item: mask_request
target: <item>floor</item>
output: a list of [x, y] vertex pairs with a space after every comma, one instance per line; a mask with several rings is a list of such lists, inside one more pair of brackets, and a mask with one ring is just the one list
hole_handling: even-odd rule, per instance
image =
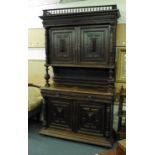
[[29, 121], [28, 136], [28, 151], [29, 155], [94, 155], [100, 152], [106, 151], [109, 149], [92, 145], [89, 145], [81, 143], [70, 141], [54, 138], [38, 134], [39, 129], [41, 128], [41, 124], [33, 121]]

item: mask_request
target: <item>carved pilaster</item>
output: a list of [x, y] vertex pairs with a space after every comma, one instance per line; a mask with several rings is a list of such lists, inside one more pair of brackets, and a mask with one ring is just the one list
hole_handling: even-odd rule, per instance
[[49, 87], [50, 86], [49, 82], [50, 76], [48, 72], [49, 68], [47, 67], [50, 67], [46, 64], [45, 63], [45, 68], [46, 70], [44, 78], [45, 78], [45, 83], [46, 81], [45, 86]]
[[45, 30], [45, 49], [46, 55], [45, 53], [46, 58], [45, 61], [46, 59], [46, 64], [49, 64], [49, 29], [47, 27]]
[[116, 31], [115, 33], [116, 29], [116, 26], [114, 25], [113, 24], [110, 28], [110, 41], [109, 54], [109, 65], [112, 66], [115, 64], [115, 45], [114, 47], [115, 43], [115, 35]]
[[111, 133], [111, 108], [112, 107], [108, 106], [106, 108], [106, 126], [105, 135], [108, 139], [110, 137]]
[[42, 125], [45, 127], [47, 127], [47, 122], [46, 119], [47, 121], [46, 113], [47, 115], [46, 110], [46, 103], [44, 98], [43, 103], [43, 118]]

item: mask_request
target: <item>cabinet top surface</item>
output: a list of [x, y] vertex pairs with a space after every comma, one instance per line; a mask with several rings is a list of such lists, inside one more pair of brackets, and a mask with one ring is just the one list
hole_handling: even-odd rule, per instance
[[56, 85], [52, 85], [49, 87], [42, 87], [42, 90], [47, 90], [51, 91], [49, 90], [56, 91], [71, 92], [88, 94], [101, 95], [111, 96], [114, 94], [111, 92], [107, 92], [100, 90], [94, 89], [84, 88], [73, 86]]

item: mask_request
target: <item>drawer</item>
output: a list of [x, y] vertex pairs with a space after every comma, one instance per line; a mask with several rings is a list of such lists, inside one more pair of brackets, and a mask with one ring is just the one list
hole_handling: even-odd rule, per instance
[[91, 101], [102, 102], [107, 103], [111, 103], [113, 100], [113, 96], [107, 95], [103, 95], [105, 96], [96, 94], [82, 93], [69, 92], [55, 91], [51, 91], [49, 92], [43, 93], [43, 96], [46, 96], [54, 98], [62, 98], [67, 99], [71, 99], [75, 100], [74, 99], [78, 100], [81, 99], [79, 100]]

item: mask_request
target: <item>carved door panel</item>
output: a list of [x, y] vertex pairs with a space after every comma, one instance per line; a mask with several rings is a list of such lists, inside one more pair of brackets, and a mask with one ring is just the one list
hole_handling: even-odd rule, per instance
[[79, 47], [80, 45], [80, 60], [79, 60], [81, 64], [99, 65], [105, 65], [108, 63], [108, 59], [109, 43], [110, 42], [109, 37], [109, 26], [108, 26], [104, 25], [106, 26], [94, 27], [81, 27], [80, 35], [80, 39], [81, 41]]
[[49, 37], [50, 42], [50, 46], [49, 50], [50, 56], [51, 64], [69, 64], [74, 63], [75, 59], [75, 32], [74, 28], [66, 28], [64, 29], [51, 29], [49, 30], [50, 38]]
[[52, 99], [49, 104], [48, 109], [48, 116], [50, 121], [49, 125], [52, 126], [61, 128], [65, 128], [71, 130], [72, 128], [72, 102], [70, 100], [66, 100]]
[[81, 102], [77, 105], [79, 105], [78, 116], [79, 116], [78, 120], [78, 124], [79, 132], [82, 132], [92, 134], [103, 135], [104, 133], [104, 105], [96, 104], [98, 103], [93, 104], [88, 102]]

